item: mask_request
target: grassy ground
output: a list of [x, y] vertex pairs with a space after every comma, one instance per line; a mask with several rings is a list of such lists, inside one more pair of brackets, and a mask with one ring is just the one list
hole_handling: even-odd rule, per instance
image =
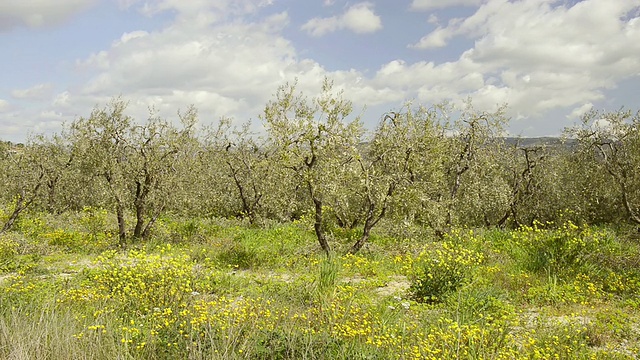
[[110, 230], [111, 218], [103, 211], [88, 209], [82, 213], [53, 216], [33, 214], [23, 218], [15, 232], [0, 235], [0, 359], [468, 359], [636, 359], [640, 353], [640, 247], [625, 231], [576, 226], [569, 222], [552, 226], [540, 224], [513, 231], [459, 229], [440, 241], [424, 236], [374, 236], [371, 244], [358, 255], [342, 255], [357, 233], [333, 230], [334, 257], [327, 259], [319, 252], [309, 225], [303, 222], [255, 229], [234, 221], [198, 219], [163, 219], [151, 240], [117, 250], [117, 240]]

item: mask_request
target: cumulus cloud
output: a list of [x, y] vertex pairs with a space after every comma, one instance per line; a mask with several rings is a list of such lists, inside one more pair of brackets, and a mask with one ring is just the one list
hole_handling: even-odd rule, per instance
[[593, 104], [589, 102], [573, 109], [569, 115], [567, 115], [567, 118], [572, 119], [579, 119], [593, 108]]
[[[143, 109], [154, 103], [159, 109], [180, 108], [192, 103], [197, 104], [201, 110], [210, 111], [217, 117], [252, 107], [255, 100], [272, 91], [283, 81], [279, 72], [291, 70], [296, 62], [294, 50], [289, 42], [277, 35], [281, 28], [288, 23], [287, 13], [280, 13], [256, 23], [236, 24], [225, 24], [206, 29], [193, 30], [172, 26], [157, 32], [147, 33], [125, 34], [109, 48], [77, 62], [86, 71], [93, 71], [94, 75], [82, 89], [80, 95], [86, 98], [105, 99], [121, 92], [124, 96], [140, 99], [139, 107]], [[68, 101], [69, 94], [61, 97], [59, 101]]]
[[[55, 96], [53, 108], [57, 113], [69, 112], [72, 104], [74, 109], [84, 106], [87, 113], [92, 106], [106, 103], [110, 97], [120, 94], [126, 99], [136, 99], [130, 103], [130, 109], [139, 117], [145, 116], [147, 108], [152, 105], [165, 114], [174, 115], [176, 109], [195, 104], [207, 122], [223, 116], [236, 116], [241, 119], [256, 118], [277, 87], [288, 81], [297, 80], [299, 89], [310, 94], [317, 93], [325, 75], [334, 80], [338, 89], [344, 89], [349, 98], [360, 103], [376, 104], [395, 97], [390, 89], [376, 89], [367, 81], [358, 82], [364, 75], [356, 70], [330, 72], [312, 59], [301, 58], [292, 43], [282, 35], [290, 20], [287, 11], [260, 18], [238, 16], [232, 21], [205, 23], [186, 23], [181, 20], [184, 14], [178, 13], [174, 22], [165, 28], [155, 31], [137, 31], [124, 33], [108, 47], [76, 61], [76, 66], [92, 76], [79, 90], [63, 92]], [[351, 6], [342, 16], [343, 27], [356, 31], [368, 31], [367, 14], [373, 11], [369, 2]], [[175, 6], [177, 12], [196, 13], [197, 2], [181, 5], [185, 2], [165, 0], [154, 6], [163, 7]], [[216, 6], [236, 6], [234, 1], [220, 1]], [[144, 8], [145, 4], [129, 1], [123, 5]], [[200, 4], [202, 12], [211, 10], [210, 1]], [[246, 5], [243, 12], [250, 15], [257, 8]], [[263, 3], [256, 1], [243, 1], [258, 7]]]
[[[25, 136], [27, 129], [36, 129], [36, 124], [42, 124], [40, 129], [53, 129], [59, 131], [60, 120], [69, 121], [79, 116], [87, 116], [95, 106], [104, 106], [112, 97], [120, 95], [131, 103], [129, 109], [134, 117], [141, 120], [149, 115], [148, 109], [152, 106], [169, 119], [176, 119], [176, 110], [185, 108], [192, 104], [197, 106], [204, 121], [212, 121], [222, 116], [239, 116], [241, 121], [257, 116], [270, 94], [283, 83], [285, 76], [291, 79], [298, 75], [304, 79], [312, 77], [303, 73], [298, 74], [300, 62], [295, 58], [295, 51], [289, 42], [279, 34], [289, 21], [287, 13], [280, 13], [254, 20], [253, 15], [261, 7], [268, 6], [269, 0], [212, 1], [200, 2], [200, 11], [207, 19], [198, 18], [196, 2], [168, 1], [153, 2], [152, 6], [161, 6], [172, 12], [173, 20], [158, 30], [143, 31], [139, 30], [123, 33], [108, 46], [75, 61], [77, 72], [81, 77], [61, 92], [53, 95], [50, 87], [48, 98], [28, 107], [19, 104], [0, 117], [0, 132], [6, 138], [18, 139]], [[150, 9], [147, 2], [130, 0], [119, 3], [122, 8], [128, 7], [143, 12], [146, 6], [150, 17], [164, 9]], [[36, 94], [38, 86], [14, 91], [11, 96], [24, 98]], [[236, 16], [230, 21], [216, 21], [225, 16]], [[244, 15], [253, 20], [247, 23]]]
[[93, 74], [79, 91], [59, 93], [55, 98], [53, 108], [62, 113], [70, 111], [70, 103], [75, 109], [85, 107], [87, 114], [94, 105], [106, 103], [110, 97], [120, 94], [126, 99], [135, 99], [129, 107], [138, 118], [146, 116], [147, 108], [152, 105], [165, 115], [172, 116], [177, 109], [195, 104], [206, 121], [211, 121], [223, 116], [236, 116], [243, 120], [257, 117], [275, 89], [287, 81], [297, 80], [299, 89], [310, 94], [317, 93], [324, 77], [329, 76], [334, 79], [338, 89], [345, 89], [350, 99], [357, 101], [367, 99], [367, 103], [376, 103], [390, 97], [389, 90], [379, 91], [366, 84], [360, 84], [355, 80], [363, 75], [356, 71], [328, 72], [314, 60], [301, 58], [292, 44], [282, 36], [282, 32], [289, 22], [289, 15], [285, 12], [275, 14], [254, 22], [228, 22], [206, 26], [197, 29], [175, 24], [159, 31], [126, 33], [112, 43], [110, 48], [99, 51], [77, 61], [77, 66], [87, 73]]
[[380, 17], [375, 14], [373, 4], [368, 2], [362, 2], [349, 7], [344, 13], [339, 16], [335, 16], [326, 18], [314, 18], [305, 23], [301, 28], [309, 33], [310, 35], [318, 37], [342, 29], [347, 29], [359, 34], [372, 33], [382, 28], [382, 22]]
[[[52, 128], [62, 121], [89, 114], [94, 105], [103, 106], [111, 97], [120, 95], [131, 102], [130, 109], [135, 118], [145, 119], [149, 106], [155, 106], [163, 116], [175, 118], [175, 112], [193, 103], [198, 109], [203, 122], [212, 121], [222, 116], [231, 116], [243, 121], [257, 116], [278, 86], [297, 78], [299, 89], [310, 95], [316, 94], [324, 77], [328, 76], [358, 110], [365, 104], [379, 113], [395, 108], [406, 99], [426, 104], [449, 100], [458, 103], [470, 96], [478, 110], [491, 110], [506, 102], [514, 119], [537, 118], [537, 122], [552, 111], [564, 110], [557, 118], [571, 120], [604, 98], [607, 90], [624, 80], [640, 74], [640, 35], [639, 0], [584, 0], [574, 4], [561, 0], [486, 0], [467, 17], [449, 20], [444, 14], [429, 16], [435, 28], [409, 50], [419, 55], [422, 49], [453, 45], [460, 53], [448, 61], [409, 61], [401, 55], [369, 70], [328, 71], [319, 61], [304, 56], [287, 37], [290, 22], [289, 13], [259, 12], [270, 3], [262, 0], [181, 1], [175, 0], [121, 0], [121, 6], [133, 8], [151, 17], [163, 11], [174, 15], [164, 28], [128, 31], [116, 37], [111, 44], [78, 59], [75, 63], [83, 78], [55, 95], [52, 85], [43, 84], [12, 92], [4, 97], [48, 99], [29, 109], [18, 109], [20, 101], [10, 104], [0, 99], [1, 133], [14, 134], [41, 122]], [[302, 27], [312, 35], [319, 36], [342, 29], [364, 32], [377, 30], [382, 26], [370, 3], [359, 3], [347, 8], [340, 16], [310, 21]], [[429, 1], [414, 1], [415, 9], [427, 9]]]
[[10, 103], [7, 101], [3, 99], [0, 99], [0, 112], [3, 112], [8, 110], [10, 106]]
[[[420, 69], [425, 74], [443, 75], [442, 69], [451, 68], [452, 82], [448, 85], [432, 79], [427, 88], [421, 90], [423, 95], [442, 90], [457, 92], [463, 90], [458, 95], [469, 94], [475, 101], [489, 105], [494, 102], [504, 101], [519, 112], [534, 115], [557, 108], [576, 106], [602, 99], [604, 90], [614, 87], [617, 82], [640, 72], [640, 20], [637, 16], [640, 5], [640, 0], [614, 0], [608, 1], [586, 0], [570, 5], [563, 1], [535, 0], [510, 1], [502, 0], [487, 0], [470, 17], [450, 20], [446, 26], [437, 28], [411, 47], [422, 49], [446, 46], [460, 36], [473, 40], [474, 46], [463, 53], [458, 60]], [[461, 83], [462, 79], [459, 75], [472, 70], [482, 75], [484, 84], [474, 90], [456, 85]], [[413, 2], [415, 6], [427, 7], [432, 1]]]
[[[169, 113], [193, 103], [211, 120], [221, 116], [235, 115], [242, 119], [256, 116], [275, 89], [284, 82], [298, 78], [299, 88], [307, 93], [316, 93], [323, 77], [328, 75], [357, 107], [397, 104], [409, 98], [426, 104], [449, 100], [458, 103], [471, 96], [477, 109], [490, 110], [508, 102], [512, 117], [519, 119], [539, 116], [555, 109], [573, 109], [577, 115], [584, 105], [604, 98], [604, 90], [615, 86], [616, 82], [640, 71], [640, 21], [632, 16], [637, 5], [621, 1], [603, 2], [586, 0], [569, 7], [563, 1], [555, 5], [546, 0], [529, 0], [523, 1], [489, 0], [467, 18], [452, 19], [435, 31], [439, 36], [427, 34], [433, 47], [438, 36], [445, 45], [461, 36], [473, 40], [473, 45], [455, 60], [446, 62], [392, 60], [370, 74], [355, 70], [330, 72], [313, 59], [301, 58], [293, 44], [283, 36], [290, 16], [285, 12], [251, 22], [234, 21], [198, 26], [177, 22], [159, 31], [125, 33], [105, 49], [78, 61], [78, 66], [95, 73], [80, 92], [58, 94], [56, 110], [64, 112], [63, 104], [84, 102], [88, 107], [105, 102], [116, 93], [136, 100], [131, 106], [139, 108], [141, 115], [150, 104]], [[342, 15], [320, 26], [305, 25], [312, 34], [320, 35], [345, 26], [339, 25], [354, 7], [368, 8], [367, 2], [350, 7]]]
[[63, 22], [69, 18], [85, 9], [96, 2], [96, 0], [59, 0], [55, 1], [45, 0], [31, 0], [27, 1], [21, 0], [5, 0], [0, 3], [0, 31], [6, 31], [16, 27], [26, 26], [36, 28], [55, 25]]
[[423, 37], [415, 44], [410, 45], [409, 47], [417, 49], [425, 49], [445, 47], [447, 44], [449, 39], [454, 36], [453, 32], [447, 29], [443, 28], [439, 26], [436, 30]]
[[48, 83], [44, 83], [42, 84], [38, 84], [30, 88], [24, 89], [17, 89], [12, 91], [11, 94], [14, 98], [22, 99], [35, 100], [40, 100], [48, 98], [51, 94], [52, 90], [52, 84]]
[[5, 139], [18, 140], [25, 137], [27, 129], [46, 129], [59, 132], [61, 121], [88, 115], [95, 106], [103, 106], [114, 96], [121, 95], [123, 99], [130, 101], [129, 112], [138, 120], [146, 119], [150, 105], [158, 110], [160, 116], [176, 119], [176, 109], [184, 109], [193, 103], [198, 108], [201, 120], [206, 123], [223, 116], [230, 116], [242, 121], [257, 117], [277, 87], [288, 81], [298, 80], [298, 89], [308, 94], [317, 94], [325, 76], [335, 79], [337, 89], [344, 89], [348, 97], [356, 102], [374, 104], [392, 97], [392, 89], [376, 89], [365, 81], [360, 83], [356, 80], [364, 75], [356, 70], [329, 72], [313, 59], [301, 58], [293, 44], [282, 35], [290, 21], [287, 12], [255, 16], [256, 11], [268, 5], [269, 1], [257, 0], [184, 2], [167, 0], [150, 3], [133, 0], [122, 0], [120, 7], [134, 9], [152, 16], [163, 11], [172, 11], [173, 20], [160, 29], [143, 31], [130, 31], [122, 34], [108, 46], [75, 60], [75, 65], [81, 78], [72, 83], [62, 92], [51, 94], [53, 87], [40, 86], [14, 91], [12, 96], [24, 98], [47, 93], [49, 98], [28, 106], [19, 105], [10, 107], [6, 101], [0, 103], [0, 131]]

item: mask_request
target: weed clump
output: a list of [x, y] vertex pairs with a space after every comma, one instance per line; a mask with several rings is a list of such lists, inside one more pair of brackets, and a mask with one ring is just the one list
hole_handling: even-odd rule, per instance
[[411, 282], [410, 291], [414, 299], [419, 302], [428, 303], [437, 303], [442, 302], [447, 295], [455, 291], [467, 282], [471, 274], [471, 269], [476, 266], [481, 264], [483, 260], [483, 255], [475, 251], [466, 249], [460, 245], [446, 241], [439, 244], [434, 244], [433, 248], [423, 250], [415, 259], [411, 260], [411, 270], [410, 278]]
[[524, 226], [513, 232], [513, 246], [517, 247], [520, 253], [517, 257], [523, 269], [535, 273], [550, 275], [568, 273], [579, 273], [597, 254], [603, 250], [605, 239], [602, 234], [590, 228], [580, 228], [569, 220], [555, 229], [545, 229], [542, 224], [536, 223], [532, 226]]

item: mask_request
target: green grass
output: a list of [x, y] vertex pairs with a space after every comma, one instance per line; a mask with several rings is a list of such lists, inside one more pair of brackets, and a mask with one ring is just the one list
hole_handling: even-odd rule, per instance
[[48, 215], [30, 214], [18, 223], [17, 231], [0, 236], [0, 358], [13, 359], [450, 359], [635, 359], [640, 352], [640, 280], [638, 244], [625, 238], [622, 231], [566, 224], [527, 227], [512, 231], [457, 229], [441, 240], [421, 237], [398, 240], [386, 233], [376, 234], [367, 248], [358, 255], [344, 255], [351, 232], [334, 230], [331, 239], [336, 252], [329, 260], [319, 251], [311, 229], [301, 223], [272, 225], [262, 230], [234, 220], [161, 218], [151, 240], [118, 248], [104, 211], [88, 209], [78, 214]]

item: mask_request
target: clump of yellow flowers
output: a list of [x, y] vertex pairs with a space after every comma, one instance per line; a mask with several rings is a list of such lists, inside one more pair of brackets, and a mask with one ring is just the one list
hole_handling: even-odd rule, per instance
[[441, 302], [446, 295], [456, 290], [467, 281], [472, 268], [481, 264], [484, 258], [483, 254], [466, 248], [450, 241], [442, 241], [444, 242], [431, 244], [416, 257], [407, 259], [411, 267], [410, 274], [412, 283], [410, 289], [415, 299], [420, 302], [431, 303]]

